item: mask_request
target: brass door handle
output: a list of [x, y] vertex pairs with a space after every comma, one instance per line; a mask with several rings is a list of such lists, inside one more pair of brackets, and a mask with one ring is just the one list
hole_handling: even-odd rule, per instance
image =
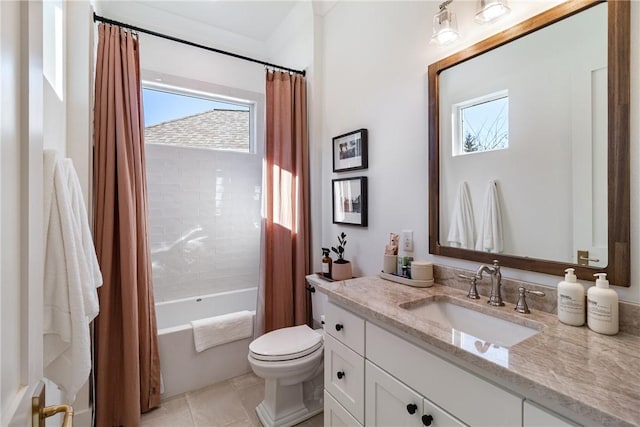
[[74, 414], [72, 406], [64, 404], [62, 405], [55, 405], [42, 408], [42, 414], [43, 418], [47, 418], [56, 414], [64, 412], [63, 422], [61, 427], [73, 427], [73, 418]]
[[73, 427], [73, 408], [69, 405], [56, 405], [45, 407], [45, 384], [43, 381], [39, 381], [34, 390], [32, 397], [32, 418], [31, 427], [45, 427], [45, 419], [59, 413], [64, 413], [62, 427]]

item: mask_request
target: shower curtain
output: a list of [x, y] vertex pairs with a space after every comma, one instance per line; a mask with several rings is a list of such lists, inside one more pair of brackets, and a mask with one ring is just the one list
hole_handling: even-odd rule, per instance
[[263, 221], [261, 265], [257, 323], [256, 330], [257, 334], [284, 327], [311, 323], [310, 295], [305, 286], [305, 276], [310, 273], [310, 247], [307, 116], [305, 79], [302, 75], [266, 70], [266, 118], [265, 211]]
[[94, 369], [96, 388], [96, 426], [102, 427], [139, 425], [141, 414], [160, 404], [160, 371], [148, 235], [147, 191], [146, 182], [138, 40], [131, 33], [116, 26], [100, 24], [96, 69], [94, 119], [94, 233], [97, 254], [104, 281], [99, 291], [100, 313], [95, 322]]

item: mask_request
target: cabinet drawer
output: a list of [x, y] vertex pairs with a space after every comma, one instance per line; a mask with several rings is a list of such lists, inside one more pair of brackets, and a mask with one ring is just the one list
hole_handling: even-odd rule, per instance
[[325, 336], [325, 352], [324, 379], [325, 389], [345, 408], [362, 424], [364, 424], [364, 358], [342, 344], [330, 336]]
[[475, 426], [517, 426], [522, 424], [522, 399], [436, 356], [373, 324], [368, 322], [366, 330], [367, 358], [379, 366], [383, 366], [385, 370], [449, 413], [453, 414], [464, 423]]
[[345, 409], [325, 390], [324, 393], [324, 427], [361, 427], [362, 425]]
[[329, 301], [326, 307], [325, 316], [325, 331], [332, 336], [359, 354], [364, 356], [364, 319], [357, 316], [334, 304]]

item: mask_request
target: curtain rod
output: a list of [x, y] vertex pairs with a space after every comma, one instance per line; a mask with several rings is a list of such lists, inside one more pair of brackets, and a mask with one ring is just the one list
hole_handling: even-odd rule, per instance
[[141, 33], [149, 34], [150, 35], [195, 47], [240, 59], [260, 64], [265, 66], [298, 74], [305, 76], [306, 72], [305, 70], [297, 70], [281, 66], [256, 59], [230, 52], [214, 48], [160, 33], [109, 19], [98, 15], [94, 11], [93, 16], [94, 22], [101, 22], [117, 26]]

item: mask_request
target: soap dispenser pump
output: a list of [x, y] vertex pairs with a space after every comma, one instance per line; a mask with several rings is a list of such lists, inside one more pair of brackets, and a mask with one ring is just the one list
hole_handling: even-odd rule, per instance
[[574, 268], [569, 268], [565, 270], [565, 279], [558, 284], [557, 293], [557, 305], [558, 317], [561, 322], [569, 325], [578, 326], [584, 325], [585, 321], [585, 292], [583, 286], [577, 282]]
[[619, 330], [619, 318], [618, 295], [614, 290], [609, 288], [609, 283], [606, 277], [606, 273], [598, 273], [593, 275], [597, 277], [596, 285], [589, 288], [587, 294], [587, 319], [588, 327], [594, 331], [602, 334], [611, 335], [617, 334]]

